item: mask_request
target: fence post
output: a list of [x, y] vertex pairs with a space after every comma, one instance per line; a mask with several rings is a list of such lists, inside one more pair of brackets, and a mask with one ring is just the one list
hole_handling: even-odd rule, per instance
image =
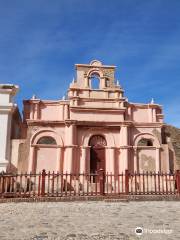
[[45, 181], [46, 173], [45, 169], [42, 170], [42, 174], [41, 187], [41, 196], [44, 196], [45, 194]]
[[105, 179], [105, 176], [104, 171], [105, 170], [101, 169], [99, 171], [99, 176], [100, 190], [100, 195], [104, 195], [105, 191], [105, 181], [104, 183]]
[[5, 182], [4, 171], [2, 171], [1, 173], [1, 177], [0, 175], [2, 183], [1, 187], [1, 191], [2, 197], [5, 191]]
[[128, 195], [129, 193], [129, 172], [126, 168], [125, 173], [125, 194]]
[[176, 183], [177, 193], [180, 194], [180, 170], [176, 170]]

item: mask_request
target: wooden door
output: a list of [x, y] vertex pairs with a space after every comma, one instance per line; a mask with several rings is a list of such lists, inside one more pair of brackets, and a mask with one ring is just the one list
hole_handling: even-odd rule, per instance
[[97, 172], [101, 169], [103, 169], [105, 172], [105, 148], [101, 146], [93, 146], [92, 148], [91, 146], [90, 161], [90, 171], [91, 173], [95, 173]]

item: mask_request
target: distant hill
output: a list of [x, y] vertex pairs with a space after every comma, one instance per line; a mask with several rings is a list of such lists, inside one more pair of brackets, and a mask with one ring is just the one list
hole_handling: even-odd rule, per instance
[[176, 164], [178, 169], [180, 169], [180, 128], [176, 128], [176, 127], [170, 125], [166, 125], [164, 129], [165, 133], [166, 136], [169, 137], [175, 152], [176, 158]]

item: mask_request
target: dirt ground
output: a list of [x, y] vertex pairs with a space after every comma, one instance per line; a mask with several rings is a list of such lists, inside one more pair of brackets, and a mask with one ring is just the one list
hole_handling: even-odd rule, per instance
[[[0, 240], [9, 239], [17, 240], [26, 239], [41, 240], [46, 239], [61, 240], [83, 240], [88, 240], [105, 239], [109, 240], [124, 239], [159, 239], [168, 240], [180, 239], [180, 202], [176, 201], [128, 202], [119, 202], [88, 201], [84, 202], [55, 202], [43, 203], [39, 202], [29, 203], [6, 203], [0, 204]], [[137, 228], [142, 228], [140, 229], [134, 230]]]

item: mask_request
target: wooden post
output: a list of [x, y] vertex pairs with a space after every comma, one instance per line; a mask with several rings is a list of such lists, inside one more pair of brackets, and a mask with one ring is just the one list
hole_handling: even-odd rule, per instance
[[105, 186], [105, 181], [104, 183], [105, 180], [104, 171], [105, 170], [101, 169], [99, 171], [99, 176], [100, 190], [100, 195], [104, 195], [105, 191], [105, 188], [104, 190]]
[[41, 175], [42, 175], [40, 171], [39, 173], [38, 176], [39, 174], [38, 179], [38, 196], [40, 196], [41, 190]]
[[5, 190], [5, 181], [4, 172], [0, 173], [3, 175], [1, 175], [2, 183], [2, 187], [1, 191], [2, 195], [4, 194]]
[[41, 196], [44, 196], [45, 194], [45, 182], [46, 172], [44, 168], [42, 171], [41, 187]]
[[176, 170], [176, 183], [177, 193], [180, 194], [180, 170]]
[[126, 168], [125, 173], [125, 194], [128, 195], [129, 193], [129, 172]]

